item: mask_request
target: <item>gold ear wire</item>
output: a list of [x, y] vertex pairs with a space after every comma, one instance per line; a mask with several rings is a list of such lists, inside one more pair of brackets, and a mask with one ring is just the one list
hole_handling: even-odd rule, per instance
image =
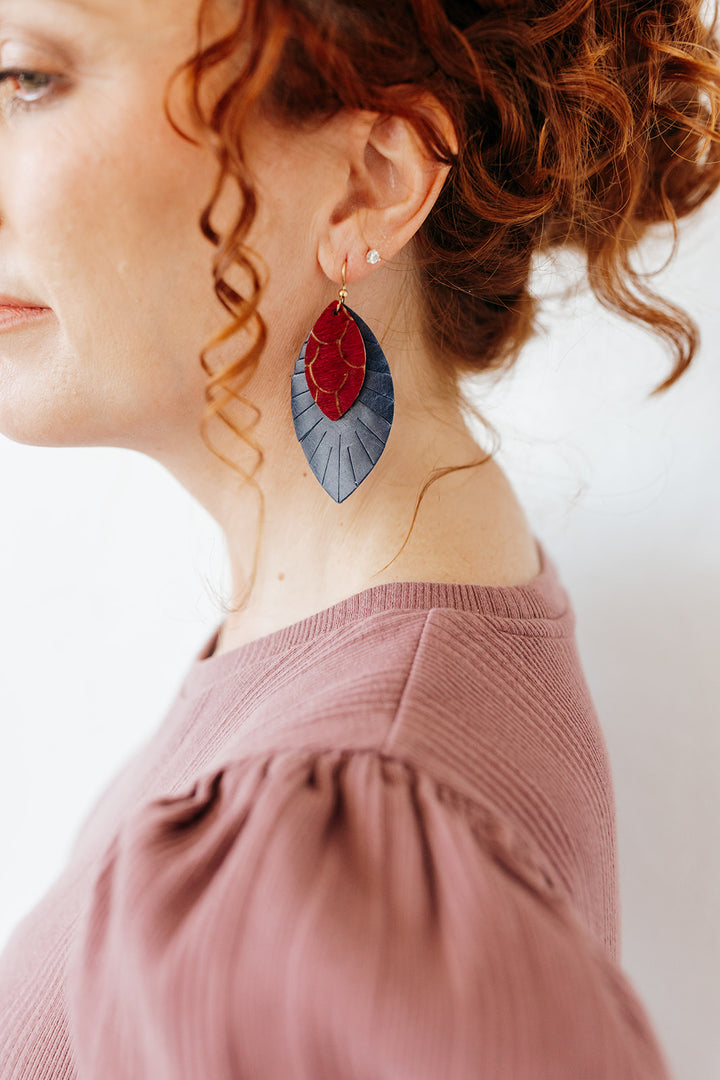
[[348, 292], [346, 285], [346, 275], [347, 257], [343, 263], [341, 272], [342, 276], [342, 284], [339, 293], [339, 302], [336, 310], [339, 310], [340, 306], [344, 305], [347, 298]]

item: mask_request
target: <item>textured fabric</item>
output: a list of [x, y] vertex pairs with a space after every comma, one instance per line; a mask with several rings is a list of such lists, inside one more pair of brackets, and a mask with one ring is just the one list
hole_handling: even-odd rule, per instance
[[279, 632], [215, 656], [216, 631], [195, 656], [164, 722], [106, 790], [80, 830], [67, 868], [37, 908], [18, 927], [0, 960], [0, 1077], [4, 1080], [525, 1080], [668, 1080], [670, 1074], [648, 1016], [621, 967], [614, 795], [607, 750], [578, 657], [571, 603], [543, 546], [538, 544], [542, 572], [523, 587], [407, 583], [376, 586]]

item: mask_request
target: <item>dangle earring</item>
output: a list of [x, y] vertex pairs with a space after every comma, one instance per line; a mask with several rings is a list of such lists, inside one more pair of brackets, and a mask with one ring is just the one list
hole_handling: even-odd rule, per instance
[[[394, 387], [387, 359], [375, 335], [358, 315], [346, 306], [346, 258], [342, 267], [342, 283], [337, 301], [331, 302], [318, 318], [303, 345], [291, 378], [291, 405], [295, 431], [311, 469], [326, 492], [338, 503], [354, 492], [375, 466], [386, 446], [394, 416]], [[375, 265], [381, 259], [376, 249], [370, 249], [365, 258]]]

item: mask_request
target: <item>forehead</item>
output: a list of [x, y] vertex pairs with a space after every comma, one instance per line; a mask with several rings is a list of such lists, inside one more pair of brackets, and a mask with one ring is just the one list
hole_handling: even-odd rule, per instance
[[[43, 14], [73, 12], [88, 14], [97, 14], [108, 13], [114, 7], [112, 0], [0, 0], [0, 14], [10, 13], [15, 14], [22, 13]], [[137, 0], [127, 0], [127, 6], [132, 6]]]
[[106, 35], [110, 40], [114, 33], [149, 34], [154, 38], [172, 39], [187, 36], [190, 27], [194, 28], [201, 0], [0, 0], [0, 29], [9, 25], [28, 26], [32, 29], [51, 30], [56, 27], [59, 31], [90, 28], [99, 32], [112, 31]]
[[105, 18], [116, 21], [125, 18], [153, 18], [159, 21], [172, 21], [179, 13], [194, 14], [199, 6], [199, 0], [0, 0], [0, 17], [8, 14], [47, 17], [77, 14], [85, 16]]

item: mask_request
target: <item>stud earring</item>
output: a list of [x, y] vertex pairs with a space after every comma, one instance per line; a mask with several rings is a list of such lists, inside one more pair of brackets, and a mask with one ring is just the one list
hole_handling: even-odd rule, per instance
[[[338, 503], [352, 494], [372, 470], [385, 449], [394, 417], [394, 386], [387, 359], [377, 338], [364, 321], [345, 304], [348, 292], [346, 285], [347, 258], [342, 265], [342, 282], [337, 301], [331, 302], [318, 318], [304, 342], [291, 379], [291, 407], [295, 431], [309, 465], [324, 490]], [[380, 256], [371, 248], [366, 257], [368, 262], [379, 262]]]
[[376, 249], [369, 249], [366, 255], [366, 261], [370, 264], [376, 264], [381, 261], [381, 257]]

